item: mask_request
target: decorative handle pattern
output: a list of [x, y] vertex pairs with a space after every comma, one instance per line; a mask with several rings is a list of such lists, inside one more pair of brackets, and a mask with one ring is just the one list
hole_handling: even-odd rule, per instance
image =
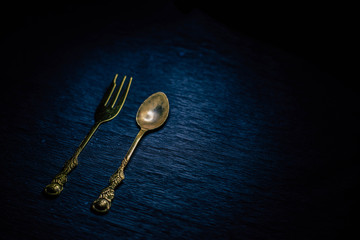
[[125, 179], [124, 170], [125, 166], [129, 160], [130, 159], [124, 158], [121, 165], [118, 169], [110, 178], [109, 182], [109, 186], [103, 189], [100, 194], [97, 200], [94, 201], [92, 205], [92, 209], [99, 213], [103, 214], [108, 212], [110, 209], [112, 200], [114, 199], [115, 193], [115, 188], [119, 186], [121, 182]]
[[65, 163], [62, 169], [53, 179], [50, 184], [47, 185], [44, 190], [47, 195], [52, 196], [58, 196], [61, 192], [62, 191], [64, 186], [67, 181], [67, 176], [78, 164], [78, 162], [77, 155], [75, 155], [67, 161]]
[[112, 200], [114, 199], [115, 193], [115, 189], [122, 181], [125, 177], [124, 172], [124, 170], [129, 161], [131, 156], [140, 140], [144, 134], [147, 130], [143, 129], [141, 129], [137, 135], [131, 146], [128, 151], [121, 164], [117, 171], [111, 176], [109, 182], [109, 186], [103, 189], [100, 194], [98, 198], [93, 202], [92, 207], [92, 211], [93, 209], [96, 213], [103, 214], [107, 213], [110, 209]]
[[59, 195], [62, 191], [66, 182], [67, 182], [67, 176], [78, 164], [78, 156], [89, 141], [99, 126], [100, 126], [101, 122], [96, 122], [80, 144], [78, 148], [76, 150], [74, 154], [70, 159], [66, 161], [62, 169], [53, 179], [50, 184], [47, 185], [44, 190], [44, 193], [48, 195], [48, 196], [55, 197]]

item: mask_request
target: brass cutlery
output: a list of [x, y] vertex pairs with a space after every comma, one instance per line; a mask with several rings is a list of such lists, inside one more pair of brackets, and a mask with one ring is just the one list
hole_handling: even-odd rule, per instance
[[143, 135], [149, 130], [155, 129], [161, 126], [166, 120], [168, 116], [169, 112], [169, 102], [167, 97], [163, 92], [159, 92], [152, 95], [145, 100], [141, 105], [138, 110], [136, 117], [136, 123], [140, 126], [140, 130], [127, 153], [124, 158], [119, 168], [110, 178], [108, 187], [104, 188], [98, 198], [94, 201], [92, 205], [92, 209], [97, 213], [104, 214], [108, 212], [111, 206], [111, 203], [114, 198], [115, 189], [122, 181], [125, 177], [124, 173], [124, 169], [129, 162], [130, 158]]
[[45, 188], [44, 191], [47, 195], [52, 196], [58, 196], [63, 189], [64, 185], [67, 181], [67, 176], [78, 164], [78, 157], [81, 152], [87, 144], [95, 132], [101, 124], [111, 120], [115, 118], [119, 113], [123, 106], [127, 96], [132, 80], [131, 76], [128, 84], [123, 92], [119, 98], [119, 96], [122, 88], [126, 79], [125, 75], [117, 91], [115, 91], [116, 85], [116, 80], [119, 74], [116, 74], [111, 84], [107, 90], [96, 110], [95, 115], [95, 122], [91, 129], [82, 141], [71, 158], [65, 162], [64, 166], [61, 170]]

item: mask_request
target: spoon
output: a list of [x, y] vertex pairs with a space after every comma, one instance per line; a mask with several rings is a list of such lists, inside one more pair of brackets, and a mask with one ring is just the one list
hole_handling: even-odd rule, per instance
[[169, 110], [169, 102], [167, 96], [162, 92], [158, 92], [153, 94], [144, 101], [139, 108], [136, 117], [136, 123], [140, 126], [140, 130], [123, 160], [120, 167], [118, 169], [110, 178], [108, 187], [104, 188], [98, 198], [94, 201], [92, 205], [92, 209], [97, 213], [104, 214], [108, 212], [111, 206], [111, 203], [114, 198], [115, 189], [122, 181], [125, 178], [124, 173], [124, 169], [129, 161], [131, 156], [143, 135], [149, 130], [155, 129], [161, 126], [166, 120], [168, 116]]

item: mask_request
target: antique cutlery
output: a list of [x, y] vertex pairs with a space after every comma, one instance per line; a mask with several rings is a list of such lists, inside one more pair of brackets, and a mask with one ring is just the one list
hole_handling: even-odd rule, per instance
[[93, 201], [92, 208], [96, 213], [104, 214], [108, 212], [111, 206], [111, 203], [114, 197], [115, 189], [121, 182], [125, 178], [124, 173], [124, 169], [129, 161], [131, 156], [143, 135], [149, 130], [155, 129], [161, 126], [166, 120], [168, 116], [169, 110], [169, 102], [167, 97], [163, 92], [159, 92], [152, 95], [145, 100], [141, 105], [138, 110], [136, 117], [136, 122], [141, 128], [117, 171], [111, 176], [109, 182], [109, 186], [103, 189], [97, 200]]
[[118, 90], [114, 93], [116, 86], [116, 80], [119, 74], [116, 74], [111, 84], [107, 90], [105, 94], [97, 108], [95, 114], [95, 122], [88, 134], [85, 137], [71, 158], [65, 162], [64, 166], [61, 170], [45, 188], [44, 191], [47, 195], [52, 196], [58, 196], [63, 189], [64, 185], [67, 181], [67, 176], [78, 164], [78, 157], [81, 152], [93, 135], [99, 126], [103, 123], [111, 120], [115, 118], [121, 110], [126, 98], [132, 81], [132, 77], [131, 76], [126, 88], [119, 99], [119, 95], [120, 93], [126, 78], [125, 75], [123, 79]]

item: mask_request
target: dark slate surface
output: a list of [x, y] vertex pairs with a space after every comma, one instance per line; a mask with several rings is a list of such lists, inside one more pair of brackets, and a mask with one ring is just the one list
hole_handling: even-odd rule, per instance
[[[95, 17], [86, 19], [57, 16], [34, 18], [2, 40], [2, 51], [7, 65], [3, 65], [7, 86], [3, 87], [1, 123], [1, 210], [2, 239], [309, 239], [336, 239], [353, 230], [354, 223], [350, 217], [355, 216], [358, 210], [353, 192], [357, 190], [359, 164], [355, 161], [358, 152], [355, 140], [359, 133], [355, 124], [359, 119], [355, 90], [344, 87], [344, 83], [308, 63], [278, 49], [239, 34], [197, 10], [185, 14], [171, 4], [138, 20], [109, 17], [102, 21]], [[91, 204], [117, 168], [139, 129], [135, 121], [136, 110], [148, 96], [157, 91], [166, 92], [170, 102], [170, 114], [165, 126], [159, 130], [146, 135], [139, 145], [126, 169], [124, 183], [117, 189], [111, 212], [104, 216], [94, 215], [90, 210]], [[40, 193], [73, 152], [91, 126], [95, 109], [115, 73], [132, 76], [134, 80], [124, 107], [117, 118], [101, 126], [80, 156], [79, 165], [71, 174], [64, 190], [59, 198], [52, 200], [46, 198]]]

